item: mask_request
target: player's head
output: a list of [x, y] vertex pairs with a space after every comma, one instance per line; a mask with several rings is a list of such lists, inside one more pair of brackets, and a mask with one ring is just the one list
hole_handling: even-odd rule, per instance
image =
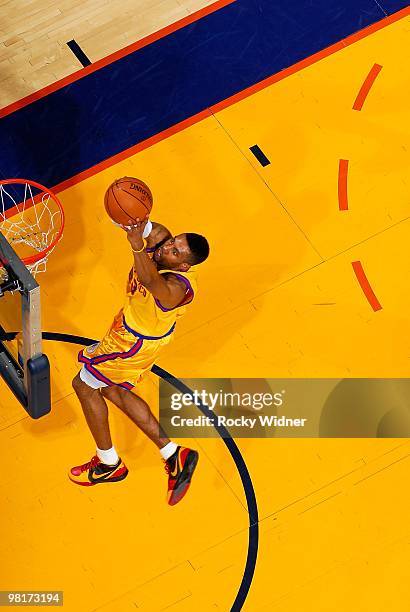
[[159, 268], [183, 271], [187, 271], [192, 265], [196, 265], [205, 261], [209, 254], [209, 245], [205, 237], [195, 233], [184, 233], [170, 238], [166, 240], [160, 245], [156, 249], [153, 257]]

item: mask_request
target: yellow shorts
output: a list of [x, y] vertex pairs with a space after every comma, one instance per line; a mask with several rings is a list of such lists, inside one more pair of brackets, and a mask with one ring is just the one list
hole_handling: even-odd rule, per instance
[[116, 316], [110, 329], [101, 341], [83, 349], [79, 352], [78, 359], [84, 366], [87, 372], [101, 382], [109, 386], [117, 385], [129, 390], [133, 388], [141, 379], [142, 375], [151, 368], [162, 348], [170, 342], [175, 325], [162, 337], [145, 336], [130, 328], [125, 321], [122, 309]]

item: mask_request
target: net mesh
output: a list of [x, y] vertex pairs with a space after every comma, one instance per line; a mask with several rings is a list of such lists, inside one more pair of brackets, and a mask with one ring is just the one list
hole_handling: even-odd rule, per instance
[[0, 230], [33, 275], [46, 271], [48, 258], [60, 238], [64, 221], [63, 211], [60, 204], [54, 195], [40, 185], [23, 181], [19, 183], [0, 183]]

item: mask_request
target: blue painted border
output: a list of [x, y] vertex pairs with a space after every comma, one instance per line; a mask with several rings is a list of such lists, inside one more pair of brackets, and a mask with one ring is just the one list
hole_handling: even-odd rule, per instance
[[[387, 10], [374, 0], [246, 0], [237, 1], [144, 47], [0, 119], [0, 174], [2, 178], [25, 177], [52, 187], [210, 107], [381, 19], [408, 4], [403, 1], [387, 0]], [[281, 119], [272, 116], [272, 124]]]

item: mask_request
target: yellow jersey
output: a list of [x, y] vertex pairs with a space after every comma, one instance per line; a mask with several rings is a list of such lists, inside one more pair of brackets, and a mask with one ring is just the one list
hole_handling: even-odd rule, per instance
[[185, 313], [186, 306], [193, 301], [197, 287], [195, 270], [191, 269], [187, 272], [183, 272], [171, 270], [159, 270], [159, 274], [165, 274], [172, 273], [184, 282], [186, 288], [185, 295], [180, 304], [175, 307], [170, 309], [166, 308], [141, 284], [133, 267], [130, 272], [128, 279], [126, 290], [126, 302], [123, 309], [124, 319], [124, 325], [129, 328], [148, 339], [158, 339], [172, 333], [177, 319]]

